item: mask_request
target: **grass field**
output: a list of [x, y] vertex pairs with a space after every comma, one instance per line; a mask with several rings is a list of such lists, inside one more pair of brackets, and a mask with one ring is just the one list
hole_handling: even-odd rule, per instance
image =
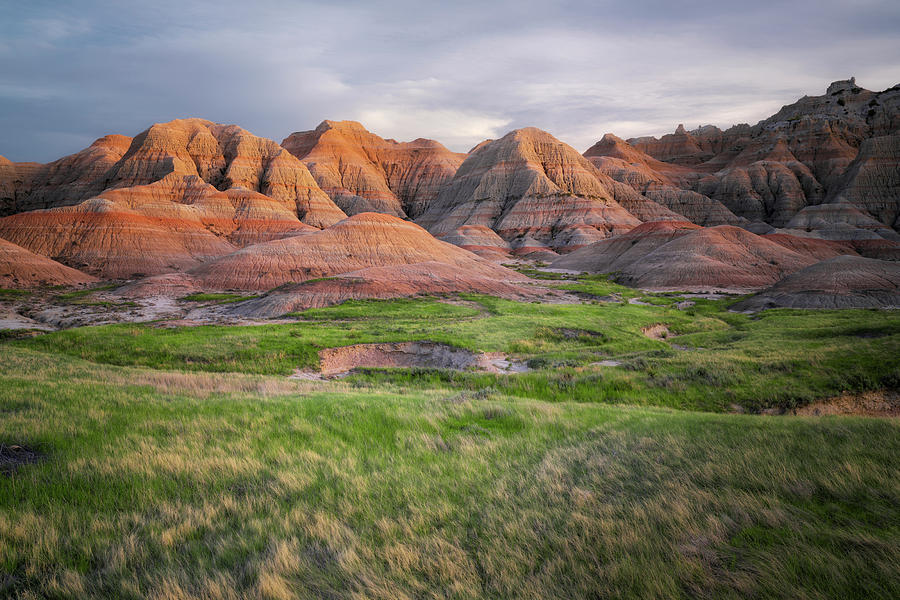
[[[557, 282], [588, 294], [638, 298], [647, 305], [598, 303], [564, 305], [517, 303], [484, 297], [358, 302], [300, 313], [296, 324], [168, 329], [137, 325], [93, 326], [0, 343], [0, 597], [24, 598], [891, 598], [900, 597], [900, 424], [897, 419], [780, 417], [708, 412], [800, 404], [847, 389], [897, 389], [900, 318], [886, 311], [770, 311], [756, 316], [728, 313], [725, 302], [702, 300], [679, 311], [676, 297], [625, 292], [602, 280]], [[318, 348], [352, 343], [422, 339], [441, 341], [476, 350], [507, 352], [530, 362], [536, 370], [518, 376], [432, 370], [370, 370], [335, 382], [296, 381], [283, 377], [299, 366], [315, 367]], [[676, 338], [650, 339], [640, 329], [664, 323]], [[6, 447], [23, 447], [35, 461], [15, 466]], [[592, 366], [606, 357], [622, 361], [621, 367]]]
[[9, 597], [224, 598], [583, 598], [606, 597], [637, 598], [890, 598], [900, 594], [900, 483], [896, 459], [900, 450], [900, 426], [893, 420], [727, 415], [516, 398], [488, 390], [390, 390], [360, 382], [296, 382], [274, 377], [163, 371], [95, 364], [67, 356], [8, 345], [2, 354], [0, 444], [24, 444], [44, 457], [0, 479], [0, 586]]
[[[529, 362], [534, 372], [509, 376], [427, 370], [366, 371], [355, 378], [407, 387], [449, 387], [464, 390], [490, 387], [516, 397], [553, 401], [609, 402], [719, 411], [791, 408], [840, 393], [900, 387], [900, 315], [895, 311], [859, 310], [833, 311], [771, 310], [755, 316], [728, 312], [728, 301], [696, 299], [693, 306], [677, 309], [678, 296], [648, 295], [597, 279], [561, 285], [598, 296], [640, 297], [645, 304], [613, 303], [548, 304], [516, 302], [481, 296], [466, 296], [452, 304], [433, 299], [347, 302], [337, 306], [300, 312], [297, 323], [245, 327], [211, 326], [171, 329], [132, 324], [79, 328], [6, 343], [18, 347], [50, 351], [105, 364], [197, 371], [287, 375], [299, 368], [316, 368], [319, 349], [358, 343], [432, 340], [479, 351], [501, 351]], [[641, 329], [662, 324], [671, 334], [664, 340], [648, 338]], [[622, 362], [621, 368], [598, 367], [594, 363], [612, 359]]]
[[194, 293], [180, 298], [181, 301], [192, 302], [208, 302], [218, 304], [227, 304], [246, 300], [258, 297], [254, 295], [228, 293]]

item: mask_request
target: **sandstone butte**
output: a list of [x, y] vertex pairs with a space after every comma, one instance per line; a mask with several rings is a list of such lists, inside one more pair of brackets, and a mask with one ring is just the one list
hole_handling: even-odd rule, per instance
[[331, 121], [325, 120], [314, 130], [293, 133], [282, 141], [282, 146], [306, 165], [322, 190], [348, 215], [364, 212], [379, 212], [413, 219], [419, 216], [458, 169], [466, 155], [452, 152], [436, 141], [422, 138], [401, 143], [391, 139], [386, 140], [368, 131], [359, 123], [352, 121]]
[[718, 290], [736, 292], [756, 290], [774, 283], [786, 275], [819, 261], [824, 252], [818, 247], [807, 250], [802, 247], [791, 248], [740, 228], [726, 225], [704, 228], [688, 223], [646, 223], [617, 238], [601, 241], [562, 257], [550, 264], [554, 268], [601, 273], [616, 272], [619, 281], [632, 286], [656, 290], [701, 291]]
[[[132, 288], [132, 293], [140, 295], [152, 294], [156, 287], [188, 289], [231, 289], [263, 291], [287, 284], [294, 284], [348, 274], [344, 280], [333, 282], [312, 281], [316, 286], [287, 287], [277, 293], [303, 296], [312, 292], [339, 295], [340, 288], [350, 297], [358, 297], [360, 293], [347, 283], [346, 279], [356, 279], [351, 284], [362, 283], [361, 290], [381, 285], [396, 290], [395, 296], [416, 289], [427, 290], [426, 283], [435, 291], [446, 290], [451, 283], [460, 291], [495, 291], [504, 296], [516, 286], [526, 285], [528, 280], [524, 276], [448, 243], [437, 240], [416, 224], [388, 215], [376, 213], [360, 213], [327, 228], [250, 246], [189, 270], [178, 280], [169, 275], [149, 279]], [[515, 293], [529, 294], [523, 287]], [[279, 302], [290, 302], [282, 295]]]
[[900, 308], [900, 263], [852, 256], [839, 256], [810, 266], [786, 277], [771, 287], [735, 305], [734, 310], [759, 310], [778, 307], [797, 308]]
[[626, 232], [642, 222], [616, 201], [613, 192], [605, 183], [613, 183], [576, 151], [547, 133], [534, 127], [512, 131], [501, 139], [483, 142], [472, 151], [451, 179], [417, 222], [439, 238], [449, 236], [464, 245], [484, 247], [491, 237], [478, 227], [492, 230], [503, 241], [496, 251], [524, 255], [537, 251], [564, 251], [587, 245], [598, 240]]
[[95, 282], [95, 278], [47, 258], [33, 253], [12, 243], [0, 239], [0, 287], [11, 288], [25, 288], [48, 285], [75, 285]]

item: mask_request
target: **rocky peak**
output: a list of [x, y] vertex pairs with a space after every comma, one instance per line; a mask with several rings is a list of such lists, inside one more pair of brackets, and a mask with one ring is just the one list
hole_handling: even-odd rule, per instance
[[497, 140], [481, 143], [467, 158], [448, 185], [444, 187], [426, 212], [417, 220], [437, 236], [453, 235], [463, 226], [475, 226], [492, 230], [518, 254], [550, 249], [564, 251], [625, 231], [638, 224], [638, 220], [614, 200], [612, 192], [604, 185], [613, 183], [573, 148], [540, 129], [530, 127], [512, 131]]
[[692, 136], [698, 137], [709, 136], [720, 136], [723, 132], [721, 129], [714, 125], [709, 124], [699, 126], [695, 129], [689, 132]]
[[584, 154], [585, 157], [600, 156], [613, 156], [619, 158], [628, 159], [628, 151], [632, 148], [626, 141], [611, 133], [605, 133], [601, 139], [587, 150]]
[[332, 129], [342, 131], [349, 131], [369, 133], [361, 123], [351, 120], [324, 120], [316, 127], [316, 131], [321, 132], [327, 131]]
[[325, 120], [315, 130], [291, 133], [282, 143], [283, 147], [306, 164], [319, 186], [348, 214], [372, 211], [390, 214], [401, 217], [417, 217], [437, 193], [439, 189], [455, 172], [462, 160], [463, 156], [452, 152], [436, 141], [420, 138], [411, 142], [400, 142], [390, 139], [384, 139], [368, 131], [358, 122]]
[[847, 80], [842, 80], [836, 81], [830, 84], [827, 89], [826, 94], [830, 95], [852, 90], [857, 87], [855, 77], [852, 77]]

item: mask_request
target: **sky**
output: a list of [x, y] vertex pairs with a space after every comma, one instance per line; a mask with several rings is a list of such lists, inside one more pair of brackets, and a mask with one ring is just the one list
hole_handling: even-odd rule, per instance
[[12, 160], [47, 162], [82, 149], [109, 132], [134, 135], [155, 123], [190, 116], [239, 125], [253, 133], [280, 141], [294, 131], [312, 129], [324, 119], [361, 121], [373, 133], [403, 141], [423, 137], [436, 139], [455, 151], [466, 151], [479, 142], [527, 125], [543, 128], [582, 152], [609, 131], [624, 138], [669, 133], [681, 122], [687, 127], [757, 122], [804, 95], [822, 95], [829, 82], [854, 76], [862, 87], [879, 91], [900, 82], [900, 3], [895, 0], [792, 1], [747, 0], [617, 1], [522, 0], [508, 1], [274, 1], [84, 1], [0, 0], [0, 154]]

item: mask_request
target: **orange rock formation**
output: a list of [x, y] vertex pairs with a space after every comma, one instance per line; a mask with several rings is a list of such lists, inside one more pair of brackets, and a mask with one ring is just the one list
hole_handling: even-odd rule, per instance
[[384, 139], [367, 131], [361, 124], [351, 121], [329, 121], [325, 120], [315, 130], [293, 133], [282, 142], [282, 146], [305, 163], [321, 188], [349, 215], [371, 211], [413, 218], [418, 217], [457, 170], [465, 155], [451, 152], [438, 142], [422, 138], [402, 143]]
[[533, 127], [511, 132], [499, 140], [484, 142], [474, 149], [451, 180], [417, 222], [439, 237], [448, 236], [464, 226], [480, 226], [492, 229], [513, 249], [533, 250], [538, 249], [567, 250], [627, 231], [641, 222], [615, 201], [613, 194], [603, 183], [604, 177], [577, 151], [545, 132]]
[[290, 207], [267, 196], [241, 188], [234, 188], [221, 192], [199, 178], [172, 173], [151, 184], [109, 190], [96, 197], [72, 206], [21, 213], [0, 219], [0, 236], [35, 252], [105, 278], [125, 278], [184, 270], [234, 251], [241, 246], [315, 229], [300, 222]]
[[190, 274], [205, 289], [227, 289], [268, 290], [286, 283], [298, 283], [313, 279], [338, 275], [375, 267], [394, 267], [397, 279], [402, 280], [404, 267], [421, 263], [442, 263], [455, 269], [462, 278], [468, 275], [492, 278], [498, 281], [522, 282], [522, 276], [516, 273], [455, 246], [435, 239], [419, 226], [390, 215], [374, 213], [362, 213], [346, 219], [331, 227], [280, 240], [253, 245], [191, 270]]
[[45, 285], [72, 285], [93, 282], [95, 278], [42, 256], [33, 253], [12, 243], [0, 239], [0, 287], [13, 288], [27, 288]]

